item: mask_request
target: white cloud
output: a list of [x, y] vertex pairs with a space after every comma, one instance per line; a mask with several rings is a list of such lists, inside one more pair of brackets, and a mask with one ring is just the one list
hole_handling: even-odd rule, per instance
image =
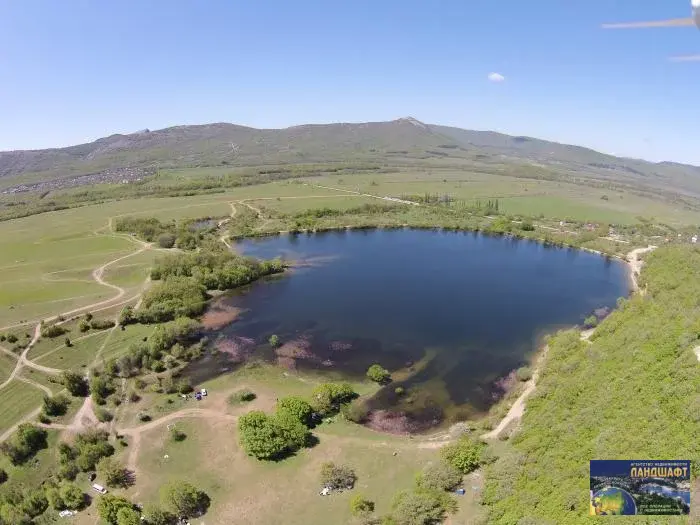
[[489, 82], [490, 81], [495, 83], [499, 83], [505, 81], [505, 77], [501, 74], [499, 73], [493, 72], [488, 75]]

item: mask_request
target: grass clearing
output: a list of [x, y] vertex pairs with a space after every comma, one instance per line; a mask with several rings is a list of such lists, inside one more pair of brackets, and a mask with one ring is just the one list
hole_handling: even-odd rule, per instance
[[0, 352], [0, 383], [1, 383], [8, 379], [12, 371], [15, 367], [17, 363], [17, 359], [15, 359], [9, 355], [4, 352]]
[[53, 376], [45, 373], [25, 366], [19, 373], [19, 377], [25, 378], [48, 388], [52, 391], [54, 395], [64, 390], [63, 384], [56, 383], [49, 381], [49, 377], [55, 377], [56, 379], [60, 379], [59, 375]]
[[40, 389], [14, 378], [9, 384], [0, 391], [3, 401], [0, 405], [0, 433], [4, 432], [22, 419], [28, 413], [40, 406], [44, 394]]
[[79, 371], [91, 365], [95, 356], [108, 336], [109, 330], [107, 330], [90, 337], [75, 341], [71, 347], [62, 346], [36, 359], [37, 364], [58, 369]]
[[150, 335], [154, 329], [153, 325], [134, 324], [126, 326], [124, 330], [118, 328], [114, 330], [104, 347], [100, 355], [101, 359], [107, 360], [118, 357], [128, 351], [130, 345], [142, 340]]

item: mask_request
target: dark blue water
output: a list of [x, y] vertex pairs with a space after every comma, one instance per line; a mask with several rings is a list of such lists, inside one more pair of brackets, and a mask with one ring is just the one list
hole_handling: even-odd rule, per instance
[[[470, 233], [409, 230], [369, 230], [289, 236], [245, 241], [237, 246], [246, 254], [266, 258], [280, 255], [300, 264], [286, 276], [253, 285], [249, 289], [226, 299], [228, 304], [246, 309], [243, 315], [223, 331], [228, 337], [243, 336], [262, 342], [275, 333], [286, 346], [267, 356], [286, 367], [324, 369], [339, 376], [363, 376], [368, 366], [376, 361], [394, 373], [398, 380], [374, 399], [375, 407], [404, 411], [417, 419], [434, 423], [479, 416], [498, 398], [499, 390], [493, 382], [530, 361], [542, 335], [563, 326], [578, 324], [596, 308], [614, 307], [618, 298], [629, 294], [628, 271], [622, 262], [575, 250], [547, 247], [535, 242]], [[394, 395], [395, 386], [403, 386], [408, 395]]]

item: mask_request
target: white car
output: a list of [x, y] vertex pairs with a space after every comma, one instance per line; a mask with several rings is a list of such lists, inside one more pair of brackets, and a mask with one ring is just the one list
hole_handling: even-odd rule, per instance
[[59, 517], [69, 517], [77, 514], [77, 511], [73, 510], [64, 510], [59, 512]]
[[100, 485], [95, 483], [96, 484], [92, 484], [91, 488], [97, 492], [101, 494], [105, 494], [108, 492], [107, 491], [104, 487]]
[[203, 396], [207, 396], [208, 394], [207, 395], [207, 390], [205, 389], [201, 389], [200, 394]]

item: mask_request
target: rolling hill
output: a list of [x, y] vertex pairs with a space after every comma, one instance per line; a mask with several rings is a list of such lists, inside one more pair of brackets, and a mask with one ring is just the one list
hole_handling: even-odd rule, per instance
[[15, 183], [44, 181], [128, 167], [148, 167], [165, 168], [211, 166], [256, 166], [286, 164], [343, 162], [348, 163], [372, 162], [387, 165], [416, 165], [461, 167], [486, 171], [507, 169], [540, 170], [549, 177], [578, 177], [612, 181], [630, 186], [675, 193], [680, 196], [700, 198], [700, 167], [669, 162], [655, 163], [611, 156], [585, 148], [526, 137], [516, 137], [488, 131], [476, 131], [426, 124], [410, 117], [387, 122], [347, 123], [296, 126], [284, 129], [258, 129], [225, 123], [179, 126], [154, 131], [146, 130], [131, 134], [116, 134], [85, 144], [65, 148], [0, 152], [0, 178], [10, 179]]

